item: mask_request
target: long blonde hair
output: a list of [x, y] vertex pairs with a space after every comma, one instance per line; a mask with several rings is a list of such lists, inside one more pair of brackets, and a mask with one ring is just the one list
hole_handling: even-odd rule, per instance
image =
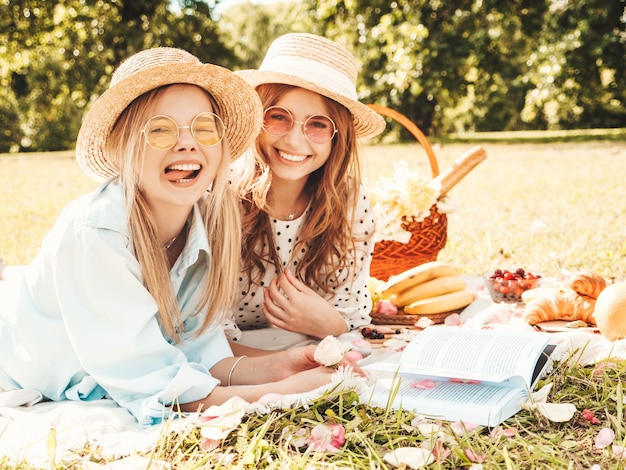
[[[154, 107], [154, 103], [168, 86], [148, 92], [134, 100], [119, 117], [107, 141], [107, 152], [114, 156], [124, 188], [131, 239], [136, 257], [141, 267], [144, 284], [153, 297], [157, 305], [160, 326], [165, 336], [175, 343], [180, 342], [183, 331], [183, 321], [169, 274], [169, 266], [166, 253], [157, 236], [156, 228], [149, 205], [138, 184], [145, 144], [141, 136], [141, 129]], [[198, 202], [211, 250], [210, 263], [205, 285], [198, 287], [203, 293], [195, 314], [206, 313], [198, 335], [215, 322], [221, 321], [232, 309], [236, 300], [237, 278], [240, 270], [241, 222], [237, 199], [228, 182], [228, 170], [230, 155], [227, 142], [222, 141], [223, 154], [218, 172], [210, 191]], [[214, 112], [219, 115], [221, 111], [208, 93]]]
[[[338, 131], [333, 139], [330, 156], [323, 166], [310, 175], [304, 188], [311, 200], [310, 211], [305, 219], [299, 239], [293, 251], [294, 255], [306, 246], [307, 254], [296, 266], [296, 276], [309, 285], [316, 286], [327, 294], [331, 292], [338, 272], [349, 265], [349, 254], [356, 256], [355, 241], [366, 236], [353, 233], [352, 228], [361, 177], [361, 170], [353, 119], [348, 109], [333, 100], [323, 97], [329, 115], [335, 123]], [[242, 251], [243, 269], [251, 283], [259, 283], [265, 273], [265, 263], [272, 264], [277, 257], [274, 246], [269, 237], [273, 236], [268, 212], [272, 174], [271, 169], [257, 139], [254, 151], [249, 151], [235, 164], [236, 176], [233, 181], [242, 202], [243, 220], [243, 240]], [[256, 88], [265, 109], [275, 104], [293, 86], [281, 84], [264, 84]]]

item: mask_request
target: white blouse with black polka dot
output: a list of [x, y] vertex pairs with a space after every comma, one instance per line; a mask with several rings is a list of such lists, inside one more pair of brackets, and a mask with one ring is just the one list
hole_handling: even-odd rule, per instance
[[[349, 255], [348, 268], [338, 272], [332, 280], [331, 295], [327, 297], [328, 302], [342, 314], [350, 330], [369, 324], [372, 301], [367, 287], [374, 243], [370, 240], [356, 242], [356, 257]], [[232, 319], [241, 330], [259, 329], [271, 326], [262, 312], [263, 290], [277, 274], [277, 270], [268, 265], [262, 284], [248, 291], [248, 280], [240, 277], [238, 302]], [[293, 271], [300, 260], [306, 256], [306, 249], [301, 249], [296, 255], [292, 256], [300, 232], [301, 226], [309, 210], [309, 208], [300, 218], [287, 221], [272, 219], [276, 248], [284, 269], [289, 268]], [[371, 234], [375, 226], [372, 209], [365, 186], [361, 186], [353, 233], [360, 234]], [[226, 332], [234, 340], [239, 336], [236, 332]]]

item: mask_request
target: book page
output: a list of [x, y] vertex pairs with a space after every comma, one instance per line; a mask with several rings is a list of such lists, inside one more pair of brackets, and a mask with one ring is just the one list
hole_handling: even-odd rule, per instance
[[504, 329], [479, 330], [442, 326], [427, 328], [416, 336], [406, 348], [401, 358], [401, 369], [415, 373], [426, 373], [450, 377], [473, 378], [496, 381], [505, 377], [520, 375], [530, 388], [532, 381], [532, 373], [539, 357], [551, 336], [541, 332], [516, 331]]

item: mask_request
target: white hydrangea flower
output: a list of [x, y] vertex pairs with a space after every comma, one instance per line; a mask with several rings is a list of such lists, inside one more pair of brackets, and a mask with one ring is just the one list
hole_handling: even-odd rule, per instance
[[[383, 177], [378, 185], [370, 189], [369, 194], [376, 220], [377, 228], [374, 241], [390, 240], [406, 244], [412, 235], [401, 227], [401, 222], [403, 215], [418, 222], [423, 221], [430, 213], [430, 208], [439, 201], [440, 186], [418, 172], [410, 169], [405, 161], [400, 160], [394, 164], [393, 177]], [[445, 203], [442, 209], [446, 209]]]

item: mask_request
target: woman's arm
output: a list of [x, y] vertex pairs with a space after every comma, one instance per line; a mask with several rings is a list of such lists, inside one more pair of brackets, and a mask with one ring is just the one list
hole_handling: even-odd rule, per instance
[[[255, 385], [237, 385], [229, 387], [221, 386], [215, 387], [211, 393], [204, 399], [180, 405], [182, 411], [191, 412], [195, 412], [206, 408], [213, 405], [220, 405], [234, 396], [238, 396], [250, 403], [257, 401], [266, 394], [275, 393], [283, 395], [301, 393], [310, 391], [329, 383], [335, 371], [334, 369], [325, 367], [317, 367], [317, 368], [302, 372], [279, 381]], [[247, 358], [246, 358], [237, 365], [237, 369]], [[242, 370], [239, 374], [243, 374]]]
[[[261, 356], [242, 356], [224, 359], [216, 364], [210, 371], [212, 376], [217, 378], [221, 381], [221, 385], [214, 388], [210, 394], [203, 399], [181, 405], [181, 410], [194, 412], [212, 405], [220, 405], [233, 396], [238, 396], [249, 402], [257, 401], [264, 395], [269, 393], [288, 394], [300, 393], [312, 390], [330, 382], [335, 369], [326, 367], [321, 367], [314, 359], [315, 346], [310, 345], [285, 351], [269, 353]], [[250, 350], [254, 348], [245, 348]]]
[[[316, 346], [312, 345], [292, 348], [284, 351], [268, 351], [235, 344], [231, 342], [231, 346], [236, 357], [224, 359], [216, 364], [211, 370], [212, 375], [220, 380], [223, 386], [228, 384], [228, 375], [231, 375], [230, 385], [253, 385], [265, 382], [275, 382], [292, 376], [301, 372], [317, 368], [320, 364], [314, 358]], [[236, 363], [236, 368], [232, 368], [236, 361], [243, 356], [246, 356]]]

